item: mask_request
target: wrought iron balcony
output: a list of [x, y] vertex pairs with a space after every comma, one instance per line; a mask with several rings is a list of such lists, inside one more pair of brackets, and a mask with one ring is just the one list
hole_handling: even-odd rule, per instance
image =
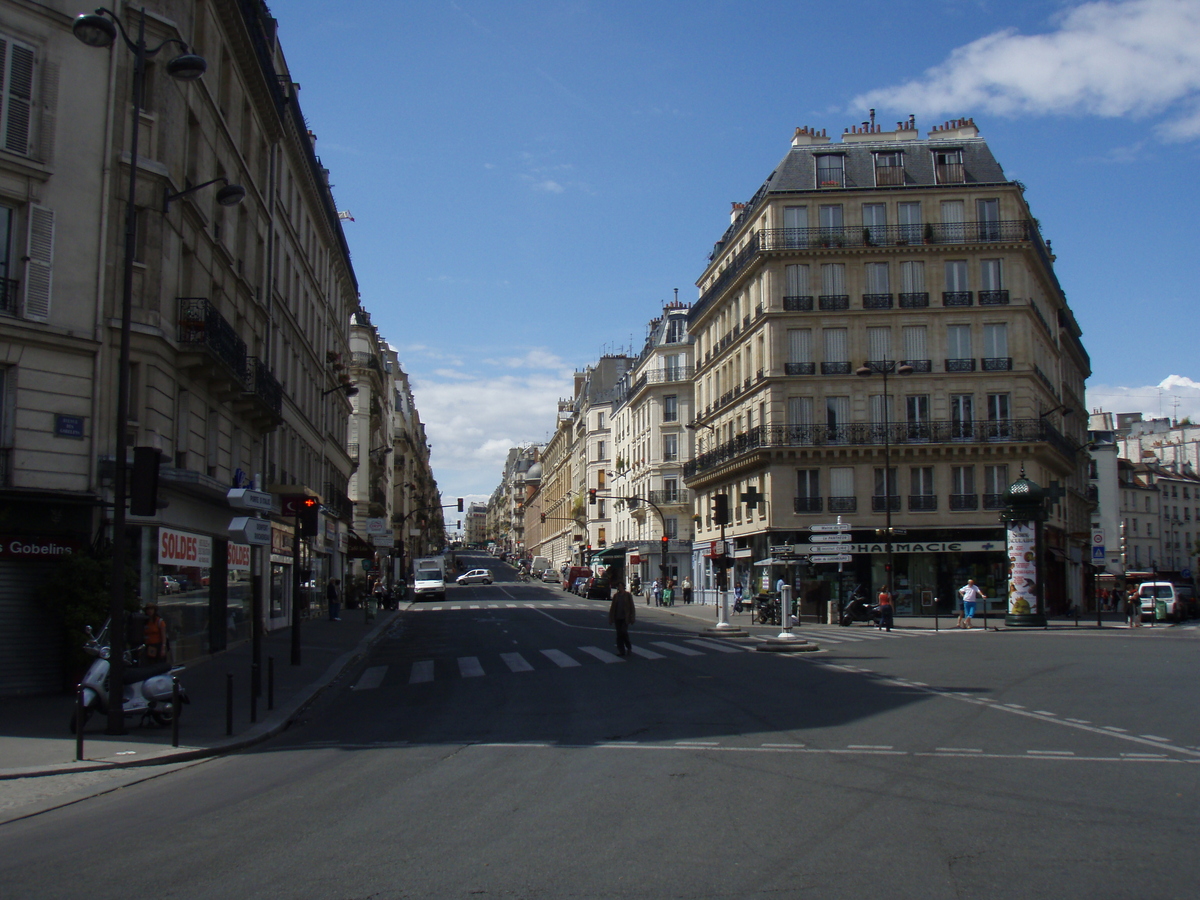
[[230, 379], [244, 388], [247, 369], [247, 348], [245, 343], [237, 334], [233, 327], [207, 298], [179, 298], [179, 343], [185, 350], [202, 350], [211, 359], [218, 362], [226, 369]]
[[950, 494], [950, 509], [958, 511], [971, 510], [977, 510], [979, 503], [979, 498], [977, 494]]
[[812, 295], [804, 295], [802, 296], [783, 296], [783, 305], [784, 311], [813, 311], [814, 299]]
[[1009, 305], [1009, 290], [991, 290], [978, 292], [978, 302], [980, 306]]
[[831, 513], [844, 513], [855, 512], [857, 509], [857, 498], [854, 496], [832, 496], [828, 498], [828, 511]]
[[913, 373], [930, 373], [932, 370], [932, 361], [927, 359], [922, 360], [900, 360], [899, 366], [908, 366], [912, 368]]
[[981, 358], [981, 367], [982, 371], [1007, 371], [1012, 370], [1013, 366], [1012, 358]]
[[818, 295], [818, 306], [820, 310], [827, 311], [849, 310], [849, 295]]
[[0, 278], [0, 312], [15, 316], [20, 315], [19, 288], [19, 283], [16, 279]]
[[890, 293], [868, 293], [862, 295], [862, 303], [863, 309], [889, 309], [893, 308], [893, 295]]
[[340, 519], [349, 519], [353, 513], [353, 504], [349, 497], [342, 491], [337, 490], [332, 482], [325, 482], [322, 497], [323, 503], [327, 511], [332, 517]]
[[983, 509], [988, 510], [995, 510], [1004, 508], [1006, 504], [1004, 498], [1004, 494], [986, 493], [983, 496]]
[[888, 496], [882, 495], [872, 495], [872, 510], [876, 512], [881, 512], [886, 511], [889, 507], [893, 511], [899, 511], [901, 508], [901, 499], [900, 495], [892, 495]]
[[851, 363], [847, 361], [845, 362], [821, 362], [821, 373], [824, 375], [849, 375], [851, 372]]
[[903, 292], [898, 295], [899, 307], [905, 309], [927, 308], [929, 305], [929, 296], [928, 292]]
[[948, 291], [942, 293], [942, 297], [943, 307], [968, 307], [973, 305], [973, 293], [970, 291]]
[[936, 495], [926, 494], [919, 494], [915, 495], [909, 495], [908, 502], [908, 509], [911, 511], [933, 511], [937, 509], [938, 504]]
[[796, 497], [794, 500], [794, 512], [802, 514], [807, 513], [819, 513], [823, 511], [823, 498], [819, 497]]
[[675, 489], [673, 490], [654, 490], [649, 492], [648, 497], [649, 501], [660, 506], [672, 506], [685, 505], [691, 503], [692, 493], [685, 489]]
[[246, 381], [247, 389], [246, 393], [257, 402], [276, 419], [282, 418], [283, 390], [282, 386], [259, 357], [248, 357]]
[[938, 444], [1048, 443], [1064, 456], [1073, 459], [1078, 449], [1043, 418], [1024, 419], [940, 421], [918, 423], [854, 423], [842, 425], [786, 425], [758, 426], [697, 456], [684, 465], [684, 477], [691, 477], [765, 448], [836, 446], [840, 445], [863, 446]]
[[811, 362], [806, 363], [784, 363], [785, 374], [790, 376], [807, 375], [811, 375], [815, 374], [815, 364]]
[[945, 372], [970, 372], [975, 371], [976, 366], [974, 357], [965, 359], [959, 358], [954, 359], [945, 359]]

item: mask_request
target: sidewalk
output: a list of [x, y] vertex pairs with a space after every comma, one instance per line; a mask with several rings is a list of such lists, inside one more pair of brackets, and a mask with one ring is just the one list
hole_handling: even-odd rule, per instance
[[[185, 761], [243, 748], [280, 733], [305, 706], [367, 651], [397, 619], [398, 612], [382, 612], [369, 624], [362, 609], [344, 611], [340, 623], [318, 618], [304, 621], [301, 628], [301, 665], [291, 666], [291, 628], [266, 633], [262, 646], [262, 694], [257, 703], [257, 723], [250, 723], [251, 642], [247, 641], [223, 652], [188, 665], [178, 676], [192, 703], [183, 705], [179, 725], [179, 748], [171, 747], [172, 729], [127, 719], [127, 735], [106, 736], [107, 717], [94, 713], [84, 730], [84, 760], [76, 761], [76, 736], [68, 730], [75, 700], [70, 694], [5, 699], [0, 717], [0, 780]], [[227, 734], [227, 678], [233, 675], [233, 733]], [[274, 709], [267, 710], [268, 658], [274, 658]]]

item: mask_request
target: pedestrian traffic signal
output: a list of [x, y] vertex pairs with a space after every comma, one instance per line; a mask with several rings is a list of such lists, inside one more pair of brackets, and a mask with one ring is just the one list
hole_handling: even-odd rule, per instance
[[597, 501], [596, 495], [597, 493], [597, 489], [593, 488], [588, 490], [589, 499], [588, 500], [589, 505], [595, 505]]
[[297, 505], [297, 517], [300, 535], [306, 537], [316, 536], [319, 532], [319, 503], [314, 497], [304, 497]]
[[157, 500], [161, 452], [153, 447], [135, 447], [129, 494], [130, 505], [129, 510], [130, 514], [138, 516], [153, 516], [158, 514]]
[[717, 494], [713, 496], [713, 522], [717, 525], [725, 525], [729, 523], [729, 507], [728, 496], [725, 494]]

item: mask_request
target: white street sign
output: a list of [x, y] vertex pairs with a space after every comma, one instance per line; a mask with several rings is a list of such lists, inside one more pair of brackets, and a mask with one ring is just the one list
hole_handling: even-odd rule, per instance
[[233, 542], [255, 545], [268, 545], [271, 541], [271, 521], [267, 519], [250, 517], [236, 517], [229, 524], [229, 537]]
[[818, 554], [841, 554], [853, 552], [853, 545], [849, 543], [843, 544], [830, 544], [812, 548]]
[[387, 522], [386, 518], [368, 518], [366, 521], [366, 533], [371, 536], [384, 534], [387, 529]]
[[832, 555], [815, 555], [810, 557], [811, 562], [816, 563], [840, 563], [851, 562], [853, 558], [850, 554], [844, 554]]
[[274, 498], [271, 493], [245, 489], [230, 489], [227, 493], [227, 500], [232, 507], [240, 509], [249, 509], [269, 512], [273, 509]]
[[850, 541], [853, 537], [848, 533], [824, 533], [810, 535], [809, 541], [815, 543], [832, 543], [846, 541]]
[[854, 527], [849, 523], [834, 523], [832, 524], [815, 524], [809, 526], [809, 531], [816, 533], [824, 533], [845, 531]]
[[382, 547], [389, 547], [393, 545], [394, 539], [391, 533], [385, 534], [375, 534], [371, 536], [373, 546]]

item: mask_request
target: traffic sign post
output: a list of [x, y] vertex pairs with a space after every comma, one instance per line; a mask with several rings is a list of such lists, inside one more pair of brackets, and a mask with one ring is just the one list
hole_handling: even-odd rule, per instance
[[851, 554], [847, 553], [838, 553], [840, 554], [822, 555], [814, 555], [809, 558], [814, 563], [842, 563], [851, 562], [853, 558]]

